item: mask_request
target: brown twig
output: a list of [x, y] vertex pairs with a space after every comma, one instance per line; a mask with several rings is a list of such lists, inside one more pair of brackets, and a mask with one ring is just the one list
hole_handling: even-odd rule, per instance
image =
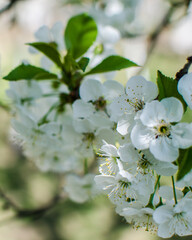
[[23, 209], [21, 208], [16, 204], [8, 197], [7, 196], [1, 188], [0, 189], [0, 198], [1, 198], [5, 201], [6, 207], [10, 207], [11, 208], [15, 211], [16, 215], [16, 217], [21, 218], [29, 218], [36, 219], [40, 218], [45, 214], [51, 209], [62, 199], [60, 195], [56, 195], [50, 202], [50, 203], [45, 206], [34, 209]]
[[4, 7], [0, 9], [0, 14], [1, 14], [11, 9], [16, 3], [20, 1], [21, 0], [10, 0], [8, 4]]
[[175, 80], [179, 81], [180, 77], [181, 78], [186, 74], [187, 74], [190, 67], [192, 63], [192, 56], [191, 56], [187, 58], [187, 62], [184, 66], [180, 71], [176, 73], [175, 78]]

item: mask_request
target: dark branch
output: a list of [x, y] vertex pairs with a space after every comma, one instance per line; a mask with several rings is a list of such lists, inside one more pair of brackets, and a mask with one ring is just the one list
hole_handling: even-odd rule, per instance
[[2, 198], [4, 200], [6, 208], [12, 208], [15, 212], [17, 217], [22, 218], [27, 218], [36, 219], [40, 218], [56, 205], [62, 199], [60, 195], [56, 195], [49, 204], [45, 205], [47, 206], [40, 207], [36, 209], [23, 209], [18, 206], [5, 194], [1, 188], [0, 189], [0, 198]]
[[21, 0], [10, 0], [8, 4], [4, 7], [0, 9], [0, 14], [1, 14], [9, 10], [19, 1]]
[[186, 74], [187, 74], [190, 67], [192, 63], [192, 56], [191, 56], [187, 58], [187, 62], [184, 66], [180, 71], [176, 73], [176, 74], [175, 78], [178, 82], [180, 78], [181, 78]]

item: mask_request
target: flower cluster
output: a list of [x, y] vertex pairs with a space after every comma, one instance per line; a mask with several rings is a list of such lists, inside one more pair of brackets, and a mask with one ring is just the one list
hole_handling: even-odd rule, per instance
[[[192, 228], [191, 223], [192, 217], [191, 206], [192, 202], [191, 193], [191, 171], [182, 179], [175, 183], [174, 176], [178, 169], [178, 159], [180, 155], [180, 148], [183, 151], [188, 151], [192, 145], [192, 123], [187, 123], [181, 122], [184, 111], [183, 104], [176, 97], [165, 97], [161, 101], [157, 100], [158, 94], [158, 88], [154, 83], [146, 81], [142, 76], [136, 76], [128, 80], [125, 91], [117, 97], [112, 100], [109, 106], [110, 115], [110, 119], [117, 123], [116, 131], [126, 138], [126, 142], [113, 144], [104, 141], [99, 153], [101, 163], [99, 169], [100, 174], [95, 177], [97, 185], [109, 198], [116, 206], [116, 212], [137, 228], [142, 227], [150, 231], [158, 231], [158, 235], [164, 238], [168, 238], [175, 234], [182, 236], [192, 234]], [[178, 85], [178, 90], [182, 95], [189, 107], [191, 107], [191, 84], [192, 78], [190, 73], [181, 78]], [[164, 177], [172, 178], [172, 187], [165, 185]]]
[[[50, 29], [44, 26], [35, 35], [40, 42], [28, 44], [45, 55], [41, 60], [42, 69], [25, 62], [14, 70], [4, 79], [17, 82], [11, 82], [10, 88], [7, 92], [13, 103], [12, 135], [14, 140], [22, 146], [25, 155], [34, 162], [41, 171], [51, 171], [64, 174], [64, 190], [71, 200], [82, 203], [101, 192], [105, 193], [116, 207], [116, 212], [137, 228], [142, 227], [150, 231], [158, 231], [159, 236], [165, 238], [170, 237], [174, 234], [181, 236], [192, 234], [192, 182], [191, 160], [192, 154], [192, 123], [182, 121], [186, 108], [192, 108], [192, 73], [184, 75], [179, 81], [166, 77], [159, 72], [157, 85], [141, 76], [135, 76], [129, 79], [125, 87], [120, 83], [114, 80], [104, 80], [97, 75], [137, 65], [129, 60], [115, 55], [109, 56], [109, 52], [100, 49], [92, 43], [96, 40], [97, 28], [93, 19], [85, 14], [81, 14], [70, 19], [66, 29], [63, 43], [61, 27], [59, 22]], [[118, 39], [118, 33], [113, 29], [106, 28], [100, 39], [98, 34], [97, 42], [103, 41], [112, 35], [111, 42], [105, 50], [109, 50]], [[165, 178], [171, 178], [172, 187], [165, 184]], [[100, 164], [99, 174], [95, 176], [98, 160]], [[61, 55], [59, 51], [65, 49], [65, 56]], [[177, 174], [177, 180], [175, 183], [175, 174]], [[89, 75], [93, 75], [92, 79]]]
[[[26, 80], [22, 78], [17, 81], [10, 82], [10, 87], [7, 91], [8, 96], [12, 102], [12, 121], [11, 119], [12, 130], [11, 134], [13, 141], [21, 146], [28, 159], [34, 162], [37, 167], [42, 171], [52, 171], [65, 176], [64, 183], [64, 189], [70, 199], [79, 203], [85, 202], [97, 193], [94, 180], [94, 171], [95, 167], [96, 153], [101, 146], [103, 140], [115, 144], [116, 140], [121, 136], [114, 131], [114, 123], [109, 119], [108, 106], [110, 101], [124, 91], [123, 86], [116, 81], [110, 80], [103, 83], [100, 80], [101, 76], [97, 75], [98, 80], [92, 79], [80, 79], [78, 85], [71, 86], [67, 83], [63, 82], [62, 73], [59, 69], [55, 69], [54, 63], [47, 52], [40, 60], [41, 66], [45, 71], [53, 71], [57, 79], [51, 81], [47, 78], [40, 82], [34, 79]], [[105, 58], [109, 56], [109, 52], [115, 54], [114, 45], [119, 38], [118, 32], [110, 27], [108, 27], [104, 30], [100, 29], [96, 41], [85, 54], [86, 58], [89, 62], [89, 69], [91, 69]], [[62, 24], [58, 22], [50, 29], [46, 26], [42, 26], [35, 34], [38, 46], [48, 47], [49, 52], [53, 43], [57, 48], [59, 52], [67, 50], [63, 40], [63, 28]], [[30, 45], [29, 50], [31, 54], [39, 54], [39, 50]], [[26, 60], [21, 68], [31, 66]], [[70, 66], [69, 75], [75, 70]], [[106, 39], [111, 37], [110, 43], [106, 44]], [[66, 59], [64, 69], [67, 62], [76, 60]], [[86, 15], [79, 15], [79, 18], [86, 18]], [[98, 51], [99, 46], [102, 46], [102, 51]], [[94, 24], [93, 20], [89, 17], [89, 21]], [[58, 80], [62, 80], [62, 85]]]

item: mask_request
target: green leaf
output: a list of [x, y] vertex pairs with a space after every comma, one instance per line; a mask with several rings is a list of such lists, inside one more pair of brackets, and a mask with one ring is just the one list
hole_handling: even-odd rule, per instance
[[76, 59], [83, 55], [86, 52], [96, 39], [97, 35], [97, 27], [95, 22], [92, 17], [88, 16], [86, 13], [82, 13], [84, 14], [81, 14], [71, 18], [68, 23], [65, 32], [65, 43], [68, 51], [70, 51], [75, 60]]
[[177, 180], [179, 180], [183, 178], [192, 168], [192, 147], [188, 149], [180, 149], [180, 152], [179, 157], [177, 161], [179, 169], [178, 170], [177, 176]]
[[97, 73], [102, 73], [111, 71], [115, 71], [131, 67], [135, 66], [139, 66], [137, 64], [127, 59], [117, 55], [114, 55], [110, 56], [105, 59], [99, 64], [84, 75], [96, 74]]
[[178, 83], [175, 79], [168, 77], [164, 75], [159, 71], [157, 73], [157, 84], [159, 89], [159, 93], [158, 100], [162, 100], [164, 98], [171, 97], [175, 97], [179, 99], [182, 103], [185, 111], [187, 107], [187, 106], [182, 96], [178, 93], [177, 89], [177, 85]]
[[52, 43], [38, 42], [34, 42], [36, 43], [30, 43], [26, 44], [29, 45], [33, 47], [44, 54], [45, 55], [57, 65], [60, 67], [62, 67], [62, 63], [60, 57], [60, 55], [56, 48], [54, 47]]
[[90, 59], [85, 57], [82, 57], [78, 62], [79, 67], [81, 68], [83, 72], [85, 71]]
[[41, 68], [36, 67], [32, 65], [29, 65], [21, 64], [13, 70], [6, 76], [3, 79], [12, 81], [23, 80], [23, 79], [30, 80], [34, 79], [39, 80], [53, 79], [57, 79], [57, 75], [49, 72]]

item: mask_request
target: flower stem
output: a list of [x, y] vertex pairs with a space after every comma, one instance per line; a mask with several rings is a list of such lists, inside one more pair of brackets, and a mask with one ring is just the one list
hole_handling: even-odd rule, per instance
[[153, 208], [154, 207], [153, 204], [153, 200], [156, 192], [159, 185], [160, 180], [161, 176], [159, 175], [158, 175], [155, 185], [154, 191], [151, 195], [148, 203], [146, 207], [150, 207]]
[[172, 179], [173, 192], [174, 196], [175, 204], [177, 204], [177, 199], [175, 185], [174, 176], [171, 177]]

